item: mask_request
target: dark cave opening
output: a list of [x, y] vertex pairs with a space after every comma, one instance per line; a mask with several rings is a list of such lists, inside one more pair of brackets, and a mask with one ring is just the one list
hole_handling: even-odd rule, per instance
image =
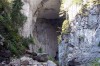
[[65, 20], [65, 14], [61, 17], [59, 17], [60, 8], [61, 4], [61, 1], [59, 0], [60, 1], [52, 2], [49, 6], [48, 2], [49, 3], [51, 2], [49, 1], [44, 4], [43, 5], [39, 10], [37, 16], [38, 14], [37, 19], [35, 25], [35, 27], [33, 31], [33, 34], [36, 40], [35, 44], [36, 45], [32, 47], [35, 48], [33, 50], [37, 52], [39, 52], [39, 50], [40, 48], [42, 52], [45, 53], [46, 53], [54, 59], [58, 60], [58, 44], [59, 46], [58, 41], [58, 36], [61, 35], [61, 30], [63, 29], [61, 29], [63, 21]]
[[59, 26], [61, 28], [63, 20], [64, 20], [64, 18], [50, 19], [41, 18], [37, 18], [37, 23], [36, 21], [35, 27], [33, 33], [33, 34], [37, 41], [35, 45], [37, 46], [34, 46], [34, 49], [37, 53], [40, 47], [41, 49], [42, 47], [42, 52], [45, 53], [50, 54], [48, 55], [56, 60], [58, 60], [58, 38], [57, 38], [61, 33], [60, 34], [61, 30], [60, 28], [59, 30]]

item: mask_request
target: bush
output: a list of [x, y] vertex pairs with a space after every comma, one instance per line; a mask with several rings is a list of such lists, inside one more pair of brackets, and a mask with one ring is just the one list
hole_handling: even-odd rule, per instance
[[43, 49], [41, 47], [38, 49], [38, 53], [42, 53], [43, 51]]
[[63, 24], [62, 25], [62, 34], [68, 34], [69, 32], [68, 28], [69, 30], [69, 21], [68, 20], [64, 20]]
[[20, 10], [22, 9], [23, 3], [22, 4], [21, 0], [15, 0], [9, 3], [8, 0], [0, 0], [0, 33], [5, 39], [5, 43], [4, 41], [5, 47], [6, 47], [11, 51], [13, 55], [19, 56], [23, 54], [26, 48], [28, 48], [28, 44], [30, 43], [34, 43], [33, 38], [32, 37], [26, 38], [21, 37], [19, 34], [18, 29], [22, 26], [26, 19], [26, 17], [22, 14], [21, 14]]
[[100, 62], [99, 64], [100, 58], [97, 58], [90, 63], [91, 65], [92, 66], [100, 66]]

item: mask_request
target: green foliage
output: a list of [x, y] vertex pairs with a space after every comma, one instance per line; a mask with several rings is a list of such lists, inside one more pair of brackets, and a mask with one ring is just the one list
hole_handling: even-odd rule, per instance
[[72, 0], [73, 4], [81, 4], [82, 2], [82, 0], [73, 0], [73, 2]]
[[58, 66], [59, 66], [59, 61], [55, 60], [54, 57], [50, 56], [48, 56], [48, 59], [56, 63], [57, 65]]
[[100, 41], [98, 44], [99, 48], [100, 46]]
[[23, 14], [22, 15], [20, 11], [22, 8], [23, 2], [22, 4], [21, 0], [15, 0], [11, 3], [8, 2], [8, 0], [0, 0], [0, 33], [5, 39], [5, 43], [4, 41], [5, 47], [6, 47], [11, 51], [13, 55], [19, 56], [24, 53], [24, 51], [27, 47], [28, 49], [28, 44], [31, 43], [35, 44], [34, 43], [34, 41], [32, 37], [26, 38], [21, 37], [18, 32], [19, 27], [23, 25], [23, 22], [25, 22], [26, 18]]
[[69, 21], [68, 20], [64, 20], [63, 24], [62, 25], [62, 34], [68, 34], [69, 32], [68, 28], [69, 30]]
[[79, 41], [83, 40], [85, 38], [83, 36], [79, 36]]
[[41, 47], [38, 49], [38, 53], [42, 53], [43, 51], [43, 49]]
[[88, 3], [84, 5], [83, 5], [80, 11], [80, 14], [83, 16], [88, 16], [89, 12], [88, 13], [89, 4]]
[[97, 58], [90, 63], [91, 65], [92, 66], [100, 66], [100, 63], [97, 61], [100, 61], [100, 58]]
[[52, 61], [55, 61], [54, 57], [50, 56], [48, 56], [48, 59]]
[[14, 24], [18, 27], [23, 25], [23, 23], [25, 20], [26, 19], [24, 15], [21, 15], [23, 14], [19, 11], [22, 9], [23, 2], [22, 4], [21, 0], [15, 0], [13, 1], [12, 10], [11, 17], [13, 17], [12, 20], [13, 24]]
[[58, 37], [57, 35], [58, 43], [59, 45], [61, 42], [61, 35], [59, 35]]
[[100, 0], [90, 0], [91, 3], [95, 3], [93, 4], [96, 5], [100, 4]]

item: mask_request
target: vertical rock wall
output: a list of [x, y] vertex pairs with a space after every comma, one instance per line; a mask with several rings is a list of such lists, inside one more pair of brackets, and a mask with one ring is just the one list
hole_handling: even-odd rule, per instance
[[32, 36], [32, 32], [34, 28], [34, 24], [35, 25], [38, 13], [37, 9], [38, 11], [38, 7], [40, 7], [40, 5], [38, 4], [40, 4], [42, 0], [22, 0], [23, 4], [24, 4], [21, 11], [27, 18], [27, 19], [23, 26], [20, 30], [20, 34], [25, 37], [29, 37], [31, 33]]
[[57, 29], [56, 25], [51, 23], [55, 22], [54, 23], [58, 21], [59, 20], [42, 19], [38, 19], [36, 25], [35, 23], [35, 28], [33, 32], [34, 36], [36, 39], [37, 41], [35, 46], [34, 44], [34, 48], [38, 48], [38, 49], [36, 49], [37, 52], [39, 48], [41, 48], [42, 48], [43, 52], [45, 52], [54, 57], [56, 54], [56, 53], [58, 50], [57, 35], [58, 37]]
[[[81, 3], [83, 4], [77, 5], [79, 4], [75, 5], [75, 4], [68, 6], [66, 3], [65, 6], [63, 6], [67, 9], [65, 10], [67, 15], [69, 15], [65, 18], [69, 18], [66, 20], [69, 20], [69, 33], [64, 34], [62, 35], [62, 39], [63, 39], [60, 45], [59, 46], [59, 56], [60, 66], [82, 66], [80, 65], [85, 66], [89, 66], [86, 64], [97, 58], [100, 58], [100, 45], [99, 47], [100, 43], [100, 5], [98, 4], [96, 4], [96, 2], [99, 3], [100, 1], [98, 1], [98, 2], [94, 0], [95, 1], [91, 2], [89, 0], [85, 0]], [[91, 64], [90, 66], [92, 66]], [[87, 65], [84, 65], [85, 64]]]
[[[55, 24], [55, 21], [52, 21], [54, 19], [55, 20], [59, 18], [59, 14], [60, 8], [59, 10], [60, 6], [60, 1], [58, 0], [22, 0], [24, 4], [23, 7], [22, 12], [27, 18], [26, 22], [25, 23], [21, 29], [20, 34], [25, 37], [29, 37], [30, 35], [34, 36], [32, 37], [35, 38], [35, 45], [32, 46], [31, 44], [30, 47], [31, 51], [35, 50], [33, 51], [38, 52], [39, 49], [42, 48], [42, 51], [45, 52], [54, 57], [56, 55], [58, 43], [57, 45], [57, 35], [56, 31], [57, 27], [54, 26], [56, 25], [51, 25], [51, 21], [53, 23], [54, 22]], [[46, 19], [48, 20], [45, 20]]]
[[29, 37], [31, 33], [32, 36], [32, 31], [34, 30], [34, 26], [36, 22], [37, 18], [42, 18], [51, 19], [55, 19], [59, 17], [59, 13], [60, 9], [59, 10], [60, 6], [60, 1], [58, 0], [22, 0], [23, 4], [24, 4], [21, 11], [27, 18], [27, 19], [25, 23], [21, 29], [20, 30], [20, 34], [25, 37]]

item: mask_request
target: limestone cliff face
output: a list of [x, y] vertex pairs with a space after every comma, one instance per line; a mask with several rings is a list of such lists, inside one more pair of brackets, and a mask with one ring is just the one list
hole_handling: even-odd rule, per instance
[[24, 8], [20, 11], [27, 17], [27, 19], [25, 23], [21, 29], [20, 31], [21, 35], [25, 37], [29, 37], [31, 33], [32, 36], [32, 32], [34, 28], [34, 27], [37, 17], [37, 10], [39, 6], [39, 5], [42, 0], [33, 0], [35, 1], [31, 0], [22, 0], [23, 4], [24, 4], [22, 8]]
[[[56, 31], [57, 31], [57, 28], [53, 25], [49, 23], [57, 20], [40, 19], [38, 19], [35, 25], [35, 27], [33, 33], [33, 34], [37, 41], [37, 44], [33, 46], [33, 49], [38, 52], [39, 49], [40, 48], [42, 48], [42, 51], [47, 53], [52, 56], [55, 56], [58, 49], [57, 47], [58, 47], [57, 39], [57, 35], [58, 35]], [[37, 47], [38, 49], [36, 49]]]
[[[65, 1], [64, 6], [66, 13], [66, 19], [69, 20], [69, 33], [63, 34], [62, 37], [62, 41], [60, 45], [59, 46], [59, 60], [61, 65], [59, 66], [82, 66], [80, 65], [85, 66], [90, 66], [88, 65], [87, 65], [88, 63], [96, 58], [100, 58], [100, 45], [99, 47], [100, 43], [100, 5], [95, 3], [98, 2], [94, 0], [94, 2], [90, 2], [89, 0], [82, 0], [84, 1], [80, 4], [75, 4], [71, 5], [72, 2], [71, 1], [68, 5], [67, 3], [69, 2], [66, 2]], [[100, 2], [99, 0], [98, 3]], [[93, 65], [89, 65], [91, 66]]]
[[22, 31], [21, 29], [21, 34], [25, 37], [31, 36], [29, 35], [33, 33], [32, 32], [34, 28], [35, 22], [36, 24], [36, 19], [39, 18], [54, 19], [58, 18], [59, 16], [59, 12], [60, 8], [59, 10], [60, 5], [60, 1], [58, 0], [22, 0], [23, 4], [24, 2], [23, 9], [21, 11], [26, 17], [27, 15], [27, 19], [26, 22], [23, 26]]
[[[38, 52], [39, 49], [42, 48], [42, 51], [45, 52], [54, 57], [56, 55], [57, 49], [57, 35], [56, 30], [57, 32], [57, 26], [55, 29], [55, 25], [52, 25], [52, 22], [56, 23], [59, 16], [60, 6], [60, 1], [58, 0], [22, 0], [24, 4], [23, 7], [22, 12], [26, 17], [27, 15], [27, 19], [26, 22], [20, 30], [20, 34], [25, 37], [34, 36], [35, 41], [35, 45], [32, 46], [31, 44], [30, 47], [31, 51], [35, 50], [33, 51]], [[56, 22], [54, 21], [55, 19], [56, 21]]]
[[[62, 34], [62, 38], [61, 43], [59, 46], [59, 61], [61, 65], [59, 66], [67, 66], [73, 64], [75, 65], [73, 66], [81, 65], [86, 66], [83, 64], [86, 64], [95, 59], [100, 57], [100, 0], [69, 0], [71, 1], [65, 0], [61, 6], [62, 7], [61, 9], [60, 16], [65, 15], [66, 15], [66, 19], [67, 23], [69, 26], [65, 25], [65, 29], [63, 29], [67, 32], [63, 33]], [[58, 34], [56, 33], [57, 29], [56, 25], [54, 23], [58, 24], [56, 23], [60, 21], [56, 19], [59, 19], [60, 3], [61, 0], [22, 0], [24, 4], [22, 11], [22, 12], [27, 18], [26, 22], [20, 30], [20, 34], [25, 37], [29, 37], [30, 35], [34, 36], [35, 40], [35, 45], [32, 46], [30, 45], [31, 50], [34, 51], [38, 52], [39, 47], [40, 48], [42, 48], [42, 51], [47, 53], [50, 55], [54, 56], [56, 55], [57, 47], [57, 36]]]

